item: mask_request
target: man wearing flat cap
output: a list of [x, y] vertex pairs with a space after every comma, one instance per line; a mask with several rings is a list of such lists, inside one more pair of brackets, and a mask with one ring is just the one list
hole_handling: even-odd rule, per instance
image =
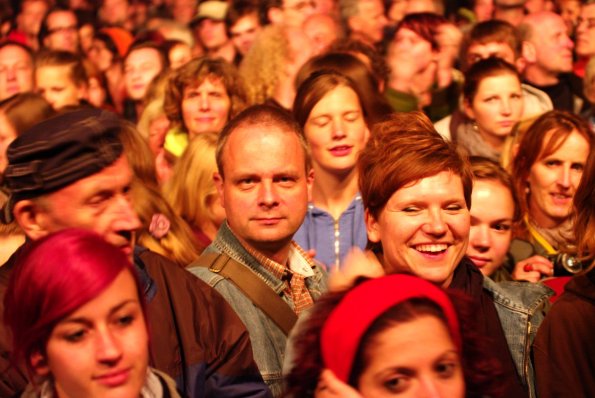
[[196, 39], [199, 41], [206, 51], [206, 55], [212, 58], [216, 58], [220, 57], [231, 63], [237, 64], [236, 59], [239, 55], [236, 51], [234, 46], [227, 33], [225, 23], [225, 19], [228, 7], [227, 1], [207, 0], [199, 4], [197, 13], [190, 24], [194, 31]]
[[[133, 259], [144, 289], [151, 335], [150, 357], [151, 365], [173, 377], [179, 387], [188, 397], [268, 397], [269, 393], [254, 364], [249, 337], [243, 324], [219, 294], [188, 272], [160, 256], [145, 249], [134, 246], [134, 231], [141, 225], [132, 207], [129, 193], [132, 176], [119, 136], [124, 122], [112, 113], [96, 109], [81, 109], [56, 116], [37, 125], [17, 138], [7, 149], [8, 165], [4, 174], [3, 188], [10, 195], [0, 217], [4, 223], [15, 219], [30, 240], [35, 240], [62, 229], [74, 227], [90, 229], [100, 234], [109, 242], [120, 248]], [[4, 327], [0, 327], [0, 396], [11, 396], [22, 391], [27, 383], [24, 374], [7, 362], [10, 347]], [[3, 300], [9, 276], [20, 253], [21, 247], [0, 270], [0, 316], [4, 313]]]

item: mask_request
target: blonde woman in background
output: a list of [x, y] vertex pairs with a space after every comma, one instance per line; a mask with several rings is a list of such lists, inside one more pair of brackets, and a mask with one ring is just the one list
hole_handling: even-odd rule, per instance
[[162, 255], [182, 266], [188, 265], [198, 257], [199, 253], [198, 247], [194, 243], [190, 227], [174, 212], [161, 194], [155, 172], [155, 165], [153, 156], [146, 142], [136, 129], [131, 123], [126, 123], [122, 129], [120, 136], [126, 156], [134, 175], [130, 193], [134, 210], [138, 215], [142, 225], [141, 229], [137, 231], [137, 244]]
[[204, 248], [211, 243], [225, 218], [225, 211], [222, 206], [221, 200], [213, 182], [213, 173], [217, 171], [215, 155], [218, 133], [208, 132], [197, 136], [190, 142], [186, 150], [173, 169], [173, 176], [164, 188], [164, 194], [176, 213], [190, 225], [199, 246]]

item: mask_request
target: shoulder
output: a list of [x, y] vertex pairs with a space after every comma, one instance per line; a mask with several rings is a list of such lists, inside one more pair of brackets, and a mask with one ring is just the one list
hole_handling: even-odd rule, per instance
[[495, 302], [505, 305], [518, 310], [526, 310], [531, 312], [536, 310], [537, 308], [542, 307], [548, 302], [550, 296], [554, 294], [553, 290], [548, 287], [538, 283], [507, 281], [499, 282], [495, 282], [489, 278], [484, 278], [483, 283], [483, 287], [493, 295]]

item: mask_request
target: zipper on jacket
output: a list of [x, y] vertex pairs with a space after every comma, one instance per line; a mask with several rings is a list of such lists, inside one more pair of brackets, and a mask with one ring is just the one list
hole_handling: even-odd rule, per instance
[[335, 264], [335, 268], [338, 269], [340, 264], [340, 256], [339, 258], [340, 250], [340, 242], [339, 237], [340, 239], [339, 221], [338, 220], [334, 220], [334, 242]]

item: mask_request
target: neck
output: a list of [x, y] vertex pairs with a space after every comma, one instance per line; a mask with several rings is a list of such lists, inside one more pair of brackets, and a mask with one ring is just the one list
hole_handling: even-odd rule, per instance
[[525, 80], [531, 84], [539, 86], [545, 86], [557, 84], [559, 82], [559, 78], [557, 73], [552, 73], [544, 70], [540, 68], [535, 65], [528, 65], [525, 69]]
[[258, 252], [268, 258], [282, 265], [287, 266], [291, 244], [291, 240], [292, 236], [282, 241], [268, 242], [252, 242], [245, 239], [236, 234], [228, 223], [229, 229], [244, 248]]
[[502, 152], [506, 138], [506, 136], [497, 136], [483, 132], [481, 128], [478, 125], [478, 133], [487, 145], [499, 152]]
[[335, 220], [339, 219], [341, 214], [345, 211], [354, 198], [358, 191], [358, 187], [357, 172], [355, 168], [342, 175], [327, 172], [314, 165], [314, 184], [312, 190], [312, 201], [314, 205], [328, 212]]
[[232, 41], [228, 41], [220, 46], [207, 50], [207, 55], [211, 58], [216, 58], [220, 57], [224, 59], [229, 63], [233, 63], [236, 53], [235, 47], [234, 47]]
[[286, 109], [291, 109], [295, 95], [294, 79], [282, 76], [275, 87], [273, 97], [278, 103]]
[[202, 232], [212, 241], [214, 240], [217, 234], [219, 226], [218, 226], [209, 219], [200, 223], [199, 227]]
[[376, 43], [367, 35], [360, 32], [351, 32], [350, 37], [353, 40], [362, 42], [373, 48], [377, 47], [376, 46]]

